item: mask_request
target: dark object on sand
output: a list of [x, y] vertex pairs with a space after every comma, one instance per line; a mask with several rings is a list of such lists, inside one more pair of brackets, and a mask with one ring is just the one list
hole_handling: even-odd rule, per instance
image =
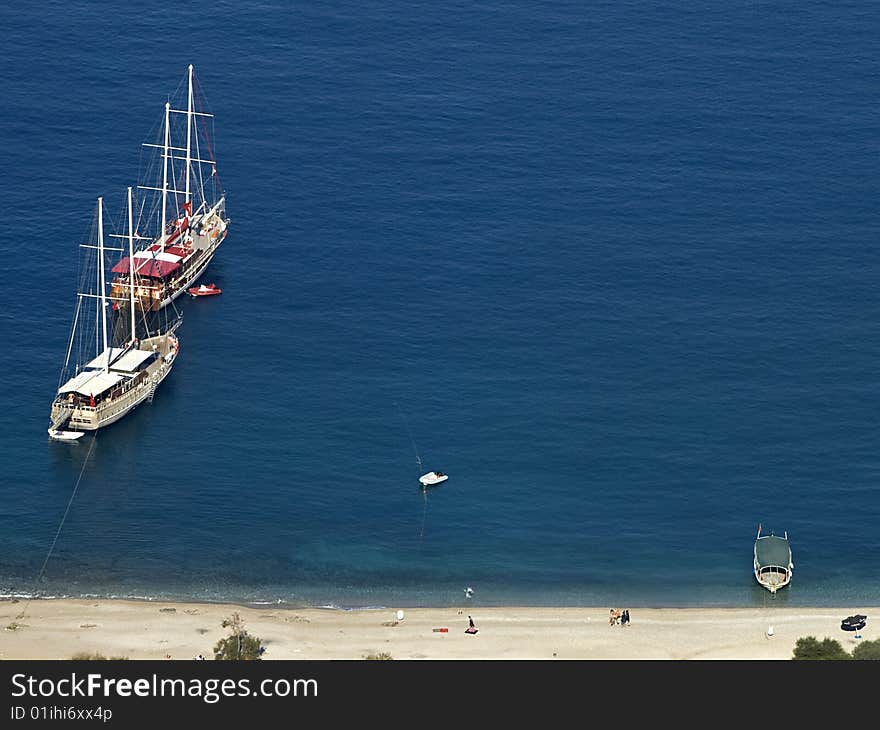
[[866, 626], [867, 615], [856, 615], [847, 617], [841, 621], [841, 629], [845, 631], [852, 631], [857, 632]]

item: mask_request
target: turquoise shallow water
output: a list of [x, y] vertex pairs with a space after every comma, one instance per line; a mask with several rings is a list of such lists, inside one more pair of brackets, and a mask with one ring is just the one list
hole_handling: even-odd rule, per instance
[[[793, 539], [795, 581], [774, 600], [790, 605], [869, 605], [880, 599], [878, 384], [878, 102], [880, 19], [871, 3], [590, 3], [404, 3], [388, 0], [367, 9], [356, 3], [275, 4], [190, 3], [173, 20], [193, 30], [193, 45], [161, 43], [170, 18], [134, 5], [111, 14], [85, 4], [51, 3], [41, 11], [0, 9], [0, 76], [6, 110], [0, 117], [3, 260], [1, 368], [7, 379], [0, 446], [0, 594], [29, 593], [57, 528], [89, 445], [48, 444], [44, 431], [73, 313], [77, 250], [99, 194], [120, 202], [138, 167], [139, 149], [191, 61], [216, 117], [216, 147], [233, 225], [208, 275], [224, 289], [222, 297], [182, 302], [181, 357], [154, 400], [101, 434], [39, 590], [42, 594], [162, 596], [340, 606], [456, 604], [469, 584], [481, 605], [760, 605], [769, 599], [750, 574], [757, 523]], [[408, 425], [425, 466], [451, 475], [423, 501]]]

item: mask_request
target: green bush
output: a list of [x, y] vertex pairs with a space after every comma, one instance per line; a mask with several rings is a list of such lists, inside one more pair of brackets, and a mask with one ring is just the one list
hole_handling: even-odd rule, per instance
[[798, 638], [793, 655], [793, 659], [798, 660], [841, 660], [850, 659], [851, 657], [844, 649], [837, 640], [826, 638], [820, 642], [813, 636]]
[[232, 629], [232, 635], [219, 640], [214, 648], [214, 660], [260, 660], [265, 650], [259, 638], [251, 635], [244, 629], [244, 623], [237, 612], [222, 622], [222, 627]]
[[852, 653], [852, 658], [858, 660], [880, 660], [880, 639], [876, 640], [870, 641], [865, 641], [858, 644]]
[[[70, 658], [73, 660], [107, 660], [109, 658], [97, 652], [77, 652]], [[129, 657], [119, 656], [111, 656], [108, 660], [127, 660]]]

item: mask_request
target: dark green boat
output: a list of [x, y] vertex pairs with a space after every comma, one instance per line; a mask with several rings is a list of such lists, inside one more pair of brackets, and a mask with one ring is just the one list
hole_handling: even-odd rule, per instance
[[777, 590], [789, 584], [792, 578], [793, 568], [792, 556], [787, 531], [782, 538], [773, 534], [767, 535], [761, 535], [762, 527], [760, 524], [754, 547], [754, 575], [759, 584], [768, 589], [771, 593], [775, 594]]

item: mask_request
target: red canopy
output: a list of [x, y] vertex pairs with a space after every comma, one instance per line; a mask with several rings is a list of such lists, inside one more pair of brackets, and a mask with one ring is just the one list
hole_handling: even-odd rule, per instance
[[[143, 276], [155, 278], [165, 278], [180, 268], [180, 263], [154, 259], [140, 258], [136, 257], [135, 274], [139, 276]], [[125, 257], [113, 267], [112, 272], [120, 274], [128, 274], [130, 269], [129, 258]]]
[[190, 252], [190, 251], [182, 247], [178, 246], [172, 246], [170, 247], [166, 247], [165, 252], [171, 254], [179, 256], [184, 259]]

